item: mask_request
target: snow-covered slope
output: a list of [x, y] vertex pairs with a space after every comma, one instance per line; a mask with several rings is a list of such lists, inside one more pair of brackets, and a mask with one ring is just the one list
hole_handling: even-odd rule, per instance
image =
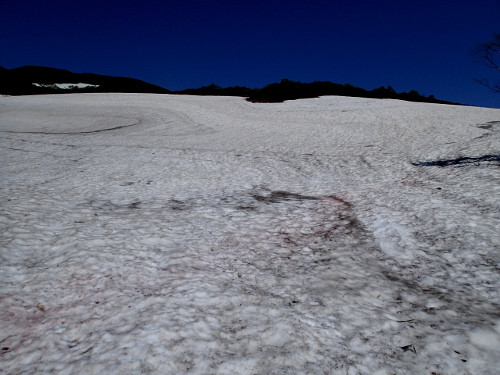
[[[127, 94], [0, 97], [0, 374], [38, 374], [42, 373], [129, 374], [496, 374], [500, 365], [499, 198], [500, 110], [412, 103], [389, 100], [331, 97], [272, 104], [251, 104], [241, 98]], [[423, 163], [440, 160], [451, 160], [444, 168]]]

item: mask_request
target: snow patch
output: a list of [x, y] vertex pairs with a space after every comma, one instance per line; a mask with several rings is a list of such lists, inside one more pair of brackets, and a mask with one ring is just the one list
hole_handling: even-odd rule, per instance
[[50, 88], [56, 88], [66, 90], [76, 89], [89, 88], [96, 88], [100, 86], [101, 85], [97, 85], [88, 83], [55, 83], [51, 84], [41, 83], [33, 83], [33, 85], [37, 87]]

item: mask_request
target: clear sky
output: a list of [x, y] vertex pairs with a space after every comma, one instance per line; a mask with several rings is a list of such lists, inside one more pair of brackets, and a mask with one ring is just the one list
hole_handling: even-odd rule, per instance
[[368, 89], [390, 85], [398, 91], [416, 90], [425, 95], [434, 94], [437, 98], [480, 106], [500, 107], [500, 94], [491, 93], [472, 79], [484, 77], [495, 79], [500, 73], [474, 63], [469, 51], [479, 43], [489, 41], [495, 32], [500, 32], [500, 0], [419, 0], [411, 1], [301, 0], [175, 0], [152, 1], [108, 0], [0, 0], [0, 66], [11, 68], [27, 65], [37, 65], [68, 69], [75, 72], [87, 72], [137, 78], [174, 90], [197, 87], [214, 83], [221, 86], [242, 85], [250, 87], [260, 87], [284, 78], [306, 82], [324, 80], [340, 83], [348, 83]]

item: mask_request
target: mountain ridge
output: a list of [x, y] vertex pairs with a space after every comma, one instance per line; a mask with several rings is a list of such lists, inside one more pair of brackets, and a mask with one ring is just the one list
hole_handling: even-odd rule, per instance
[[[423, 102], [443, 104], [461, 104], [437, 99], [433, 95], [425, 96], [414, 90], [398, 93], [390, 86], [368, 90], [348, 84], [342, 84], [325, 81], [317, 81], [306, 83], [284, 79], [277, 83], [272, 83], [260, 88], [250, 88], [242, 86], [221, 87], [215, 84], [201, 87], [174, 91], [133, 78], [112, 76], [90, 73], [75, 73], [68, 70], [48, 67], [34, 66], [25, 66], [12, 69], [0, 68], [0, 94], [9, 95], [26, 95], [72, 93], [100, 93], [104, 92], [172, 94], [187, 95], [235, 96], [244, 97], [250, 102], [261, 103], [274, 103], [305, 98], [313, 98], [328, 95], [402, 100], [414, 102]], [[82, 83], [88, 84], [87, 86], [77, 85]], [[60, 87], [63, 82], [66, 87]]]
[[433, 95], [425, 96], [414, 90], [398, 93], [391, 86], [368, 90], [348, 84], [340, 84], [327, 81], [316, 81], [309, 83], [305, 83], [286, 79], [282, 79], [279, 83], [272, 83], [262, 88], [255, 89], [251, 89], [241, 86], [235, 86], [223, 88], [214, 84], [196, 89], [189, 89], [173, 92], [177, 94], [206, 95], [223, 96], [239, 96], [246, 97], [248, 101], [259, 103], [272, 103], [305, 98], [314, 98], [322, 96], [342, 96], [387, 99], [396, 99], [414, 102], [424, 102], [431, 103], [461, 105], [461, 104], [438, 99]]
[[[49, 94], [60, 93], [85, 92], [112, 92], [135, 93], [170, 93], [171, 91], [159, 86], [148, 83], [137, 79], [125, 77], [117, 77], [91, 73], [74, 73], [68, 70], [48, 67], [32, 66], [25, 66], [17, 68], [11, 69], [0, 68], [0, 94], [15, 95]], [[62, 89], [53, 86], [57, 83], [86, 83], [96, 86], [82, 88], [74, 87], [67, 89]], [[35, 87], [34, 83], [43, 85]]]

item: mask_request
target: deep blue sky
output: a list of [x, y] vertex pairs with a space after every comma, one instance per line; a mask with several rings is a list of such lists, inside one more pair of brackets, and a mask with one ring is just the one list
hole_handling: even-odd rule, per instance
[[497, 78], [498, 73], [473, 62], [470, 52], [478, 43], [490, 40], [494, 32], [500, 32], [500, 1], [496, 0], [417, 0], [413, 1], [299, 0], [213, 0], [116, 1], [110, 0], [87, 1], [69, 0], [0, 0], [0, 66], [11, 68], [27, 65], [38, 65], [68, 69], [75, 72], [88, 72], [138, 78], [173, 90], [196, 87], [215, 83], [221, 86], [238, 85], [260, 87], [284, 78], [302, 81], [327, 80], [339, 83], [348, 83], [368, 89], [390, 85], [398, 91], [418, 90], [422, 94], [434, 94], [437, 98], [481, 106], [500, 107], [500, 94], [494, 94], [473, 81], [474, 77]]

